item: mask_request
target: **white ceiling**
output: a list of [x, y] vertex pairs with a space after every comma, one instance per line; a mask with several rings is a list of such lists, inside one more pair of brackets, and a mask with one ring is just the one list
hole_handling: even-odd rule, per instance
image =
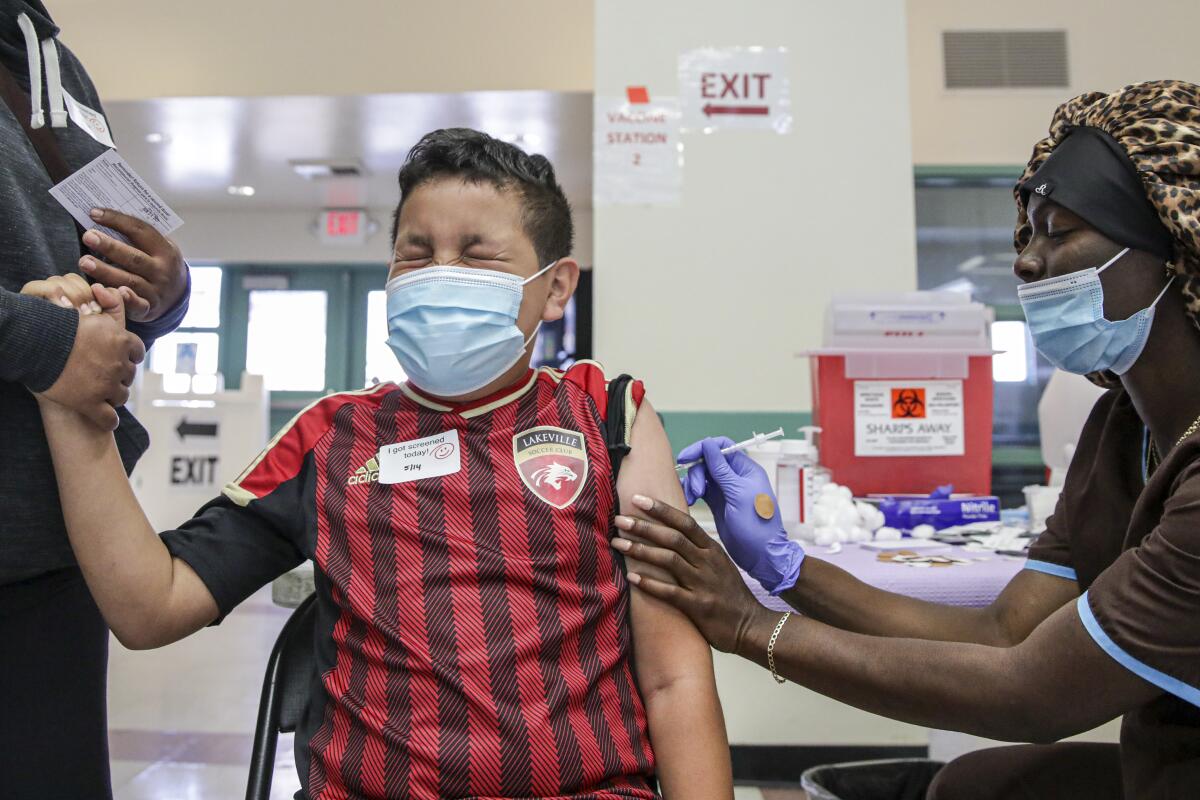
[[[178, 98], [111, 102], [104, 106], [122, 155], [175, 208], [249, 211], [315, 209], [325, 206], [393, 207], [398, 197], [396, 174], [411, 146], [425, 133], [442, 127], [472, 127], [511, 141], [529, 151], [545, 154], [554, 164], [566, 194], [576, 208], [590, 208], [592, 175], [592, 100], [589, 92], [492, 91], [445, 94], [396, 94], [328, 97]], [[366, 170], [366, 179], [309, 181], [295, 174], [288, 162], [297, 159], [357, 159]], [[252, 197], [230, 196], [229, 185], [251, 185], [256, 191]], [[149, 134], [163, 134], [161, 144], [146, 141]]]

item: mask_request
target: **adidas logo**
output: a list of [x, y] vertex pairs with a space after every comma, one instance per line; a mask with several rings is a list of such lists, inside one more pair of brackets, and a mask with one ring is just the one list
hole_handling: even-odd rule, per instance
[[347, 485], [351, 486], [361, 484], [366, 484], [379, 481], [379, 466], [376, 458], [371, 457], [364, 465], [360, 467], [349, 477]]

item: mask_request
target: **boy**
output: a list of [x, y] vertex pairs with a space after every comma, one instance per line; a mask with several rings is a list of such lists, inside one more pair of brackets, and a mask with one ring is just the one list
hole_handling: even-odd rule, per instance
[[[624, 393], [626, 418], [609, 420], [605, 377], [587, 361], [564, 372], [530, 369], [528, 346], [540, 322], [560, 319], [578, 281], [570, 209], [548, 161], [474, 131], [455, 129], [430, 133], [412, 150], [402, 170], [388, 286], [389, 341], [411, 381], [325, 397], [296, 417], [238, 479], [177, 530], [155, 536], [131, 493], [110, 436], [50, 401], [41, 401], [71, 541], [90, 587], [115, 634], [130, 648], [161, 647], [220, 619], [249, 594], [308, 557], [316, 563], [318, 679], [296, 740], [301, 781], [307, 798], [564, 797], [652, 797], [656, 775], [667, 798], [732, 797], [728, 751], [708, 646], [684, 616], [630, 587], [607, 544], [618, 508], [629, 515], [633, 491], [682, 500], [664, 431], [636, 381]], [[615, 481], [604, 432], [616, 430], [631, 448]], [[119, 303], [101, 286], [95, 299], [119, 322]]]

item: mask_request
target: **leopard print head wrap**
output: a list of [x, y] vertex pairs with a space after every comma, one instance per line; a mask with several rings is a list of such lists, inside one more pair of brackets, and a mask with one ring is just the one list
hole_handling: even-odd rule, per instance
[[1035, 144], [1032, 155], [1014, 191], [1018, 212], [1014, 243], [1019, 253], [1031, 239], [1031, 229], [1019, 186], [1034, 173], [1075, 126], [1096, 127], [1113, 137], [1129, 156], [1162, 223], [1172, 236], [1173, 254], [1167, 267], [1182, 278], [1188, 316], [1200, 329], [1200, 86], [1182, 81], [1164, 80], [1133, 84], [1114, 93], [1088, 92], [1064, 103], [1054, 112], [1048, 136]]

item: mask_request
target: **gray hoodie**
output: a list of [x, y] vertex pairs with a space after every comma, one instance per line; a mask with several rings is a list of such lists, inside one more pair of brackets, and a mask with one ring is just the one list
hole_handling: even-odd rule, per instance
[[[59, 377], [74, 343], [78, 313], [19, 293], [28, 281], [76, 271], [81, 247], [72, 217], [47, 193], [52, 182], [19, 122], [4, 103], [0, 103], [0, 274], [0, 585], [74, 565], [61, 513], [54, 473], [37, 406], [30, 392], [48, 389]], [[26, 38], [18, 24], [18, 14], [25, 13], [33, 23], [39, 47], [48, 38], [57, 52], [62, 85], [75, 100], [103, 113], [96, 91], [81, 64], [67, 48], [55, 39], [59, 32], [40, 0], [0, 0], [0, 60], [27, 92], [30, 86]], [[40, 91], [47, 127], [51, 127], [64, 159], [74, 171], [107, 149], [70, 121], [63, 127], [52, 127], [48, 91]], [[149, 445], [145, 430], [123, 407], [116, 438], [127, 472]], [[147, 343], [177, 327], [187, 309], [187, 292], [180, 304], [149, 324], [130, 323], [128, 328]], [[35, 80], [47, 81], [46, 64]]]

